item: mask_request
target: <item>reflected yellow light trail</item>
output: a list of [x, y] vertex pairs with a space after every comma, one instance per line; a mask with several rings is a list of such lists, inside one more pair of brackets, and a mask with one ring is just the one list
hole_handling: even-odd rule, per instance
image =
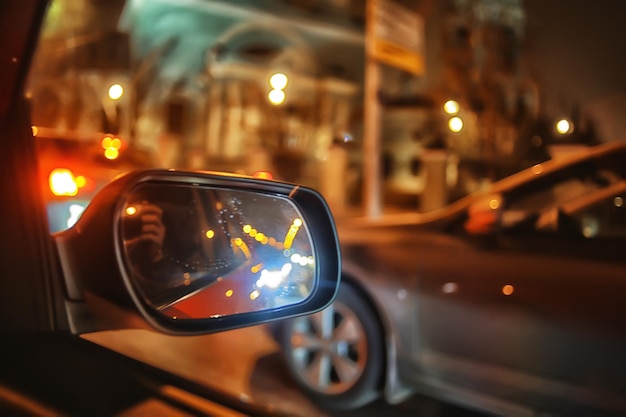
[[[256, 229], [249, 224], [247, 224], [242, 227], [243, 232], [249, 236], [253, 238], [258, 242], [264, 245], [268, 245], [268, 244], [277, 249], [283, 249], [283, 244], [277, 241], [274, 237], [270, 237]], [[296, 224], [298, 220], [300, 226], [302, 223], [300, 219], [298, 219], [293, 223]]]
[[246, 258], [246, 259], [250, 259], [252, 255], [246, 243], [240, 238], [236, 238], [231, 240], [231, 243], [240, 249]]
[[285, 237], [283, 245], [284, 249], [290, 249], [297, 234], [299, 230], [299, 229], [302, 225], [302, 220], [298, 218], [294, 220]]

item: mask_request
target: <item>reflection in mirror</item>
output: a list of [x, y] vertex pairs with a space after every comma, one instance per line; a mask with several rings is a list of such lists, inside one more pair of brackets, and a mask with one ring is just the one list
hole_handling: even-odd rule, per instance
[[168, 316], [178, 319], [203, 319], [239, 313], [258, 311], [298, 303], [305, 300], [314, 288], [315, 264], [310, 234], [295, 205], [285, 197], [242, 191], [190, 185], [155, 183], [145, 183], [135, 189], [123, 206], [121, 229], [127, 262], [131, 265], [133, 283], [149, 304]]

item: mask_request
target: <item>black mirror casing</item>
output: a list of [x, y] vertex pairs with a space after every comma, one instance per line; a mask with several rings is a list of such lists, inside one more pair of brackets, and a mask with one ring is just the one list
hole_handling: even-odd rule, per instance
[[[312, 189], [291, 184], [226, 174], [157, 170], [131, 172], [113, 181], [97, 194], [74, 227], [54, 235], [66, 288], [66, 308], [71, 332], [80, 333], [110, 329], [149, 327], [170, 334], [201, 334], [241, 327], [318, 311], [327, 306], [333, 299], [338, 289], [340, 273], [340, 254], [337, 234], [330, 210], [321, 195]], [[136, 188], [146, 184], [158, 184], [163, 190], [180, 188], [209, 187], [215, 190], [238, 191], [289, 200], [298, 211], [307, 228], [315, 261], [314, 272], [315, 284], [307, 298], [297, 303], [269, 308], [264, 310], [211, 316], [206, 318], [180, 319], [163, 314], [147, 301], [138, 284], [125, 251], [121, 216], [129, 197]]]

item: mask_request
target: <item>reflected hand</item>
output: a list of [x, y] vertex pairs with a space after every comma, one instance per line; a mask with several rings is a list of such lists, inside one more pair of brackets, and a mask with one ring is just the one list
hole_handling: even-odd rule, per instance
[[136, 236], [125, 239], [125, 244], [129, 253], [140, 247], [145, 247], [147, 251], [146, 254], [150, 262], [157, 262], [164, 258], [162, 250], [165, 233], [165, 227], [162, 221], [162, 209], [155, 205], [146, 203], [130, 205], [125, 211], [123, 221], [125, 223], [138, 222], [139, 224]]

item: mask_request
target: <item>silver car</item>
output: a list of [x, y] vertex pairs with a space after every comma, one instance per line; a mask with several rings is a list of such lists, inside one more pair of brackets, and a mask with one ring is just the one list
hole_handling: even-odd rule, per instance
[[338, 222], [343, 255], [342, 282], [338, 296], [332, 306], [317, 314], [283, 322], [277, 332], [290, 371], [304, 390], [319, 404], [331, 408], [356, 409], [383, 395], [389, 403], [401, 402], [415, 392], [489, 413], [509, 416], [550, 415], [626, 415], [626, 333], [623, 328], [626, 319], [626, 144], [605, 144], [567, 158], [546, 162], [493, 184], [488, 190], [462, 199], [439, 211], [424, 214], [412, 213]]

